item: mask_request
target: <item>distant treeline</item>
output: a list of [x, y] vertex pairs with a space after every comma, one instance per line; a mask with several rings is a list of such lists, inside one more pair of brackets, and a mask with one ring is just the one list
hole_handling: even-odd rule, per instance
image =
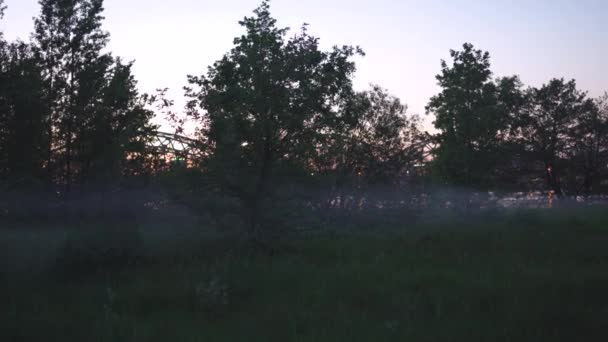
[[[491, 72], [490, 55], [468, 43], [451, 53], [451, 61], [442, 61], [437, 79], [442, 91], [428, 101], [427, 114], [434, 116], [437, 134], [424, 133], [419, 116], [406, 114], [406, 106], [379, 85], [365, 91], [355, 91], [352, 81], [356, 71], [354, 58], [365, 53], [358, 47], [344, 46], [322, 51], [317, 37], [309, 35], [306, 24], [295, 35], [277, 26], [266, 1], [240, 23], [245, 33], [234, 39], [234, 47], [210, 67], [205, 75], [188, 77], [189, 86], [184, 90], [188, 102], [182, 115], [174, 112], [163, 90], [154, 95], [140, 94], [129, 64], [105, 51], [110, 35], [102, 29], [103, 0], [40, 0], [40, 10], [30, 42], [7, 42], [0, 35], [0, 175], [4, 192], [32, 190], [66, 194], [141, 184], [177, 171], [179, 179], [166, 182], [190, 195], [215, 193], [237, 200], [245, 209], [250, 226], [255, 229], [266, 204], [281, 193], [291, 197], [311, 189], [320, 200], [303, 201], [334, 206], [361, 205], [366, 199], [353, 193], [420, 194], [435, 186], [479, 192], [522, 191], [545, 189], [560, 197], [581, 196], [605, 192], [608, 188], [608, 95], [594, 100], [578, 89], [574, 80], [552, 79], [540, 88], [525, 87], [517, 76], [495, 78]], [[197, 124], [195, 137], [205, 149], [198, 160], [187, 161], [187, 171], [148, 150], [157, 127], [150, 122], [155, 115], [166, 115], [178, 135], [183, 133], [185, 122]]]

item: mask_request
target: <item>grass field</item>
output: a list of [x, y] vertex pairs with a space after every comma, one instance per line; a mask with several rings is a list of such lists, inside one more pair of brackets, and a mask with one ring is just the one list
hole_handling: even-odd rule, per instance
[[478, 220], [453, 219], [431, 220], [385, 233], [322, 234], [283, 241], [273, 256], [246, 253], [231, 240], [196, 241], [196, 252], [153, 258], [136, 265], [81, 277], [65, 277], [46, 272], [5, 273], [0, 280], [0, 341], [436, 341], [608, 341], [608, 214], [602, 208], [565, 213], [557, 211], [524, 211]]

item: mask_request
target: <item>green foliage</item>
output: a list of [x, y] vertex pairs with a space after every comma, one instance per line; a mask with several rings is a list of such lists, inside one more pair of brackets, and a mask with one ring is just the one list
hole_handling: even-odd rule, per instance
[[436, 179], [449, 185], [473, 189], [520, 189], [524, 190], [546, 188], [559, 196], [597, 193], [601, 187], [608, 145], [604, 138], [606, 134], [606, 118], [601, 115], [601, 99], [596, 103], [576, 87], [576, 82], [554, 79], [541, 87], [522, 91], [522, 85], [517, 76], [492, 80], [489, 54], [476, 49], [470, 44], [464, 44], [462, 51], [451, 51], [453, 65], [442, 62], [442, 73], [436, 77], [443, 91], [431, 99], [426, 111], [436, 116], [435, 127], [441, 131], [435, 138], [437, 144], [431, 166]]
[[144, 97], [140, 97], [136, 88], [136, 83], [131, 71], [132, 63], [124, 64], [118, 58], [111, 70], [101, 94], [102, 104], [96, 114], [87, 130], [90, 143], [87, 159], [91, 161], [90, 172], [97, 176], [101, 184], [106, 184], [122, 174], [142, 174], [144, 166], [146, 145], [151, 134], [158, 128], [150, 122], [154, 115], [152, 111], [146, 108], [147, 104]]
[[210, 240], [202, 245], [199, 252], [185, 257], [135, 265], [83, 279], [51, 280], [41, 275], [32, 281], [15, 276], [7, 277], [0, 284], [4, 297], [3, 318], [0, 322], [0, 340], [75, 340], [164, 341], [168, 340], [191, 341], [205, 340], [218, 341], [368, 341], [372, 340], [457, 341], [568, 341], [580, 339], [601, 341], [606, 339], [605, 323], [608, 277], [604, 271], [608, 263], [606, 213], [601, 208], [567, 213], [546, 211], [507, 214], [490, 223], [443, 222], [439, 225], [423, 224], [395, 234], [327, 236], [291, 240], [280, 258], [239, 253], [235, 242]]
[[[567, 171], [571, 166], [573, 154], [577, 147], [584, 149], [585, 140], [602, 137], [603, 124], [599, 120], [595, 103], [576, 87], [576, 82], [572, 80], [567, 82], [562, 79], [554, 79], [540, 88], [533, 88], [528, 91], [528, 98], [523, 115], [523, 124], [520, 128], [520, 136], [523, 140], [524, 148], [532, 154], [533, 160], [540, 163], [541, 167], [538, 171], [546, 180], [547, 186], [559, 196], [564, 195], [566, 191], [576, 194], [575, 186], [568, 187], [567, 182], [568, 178]], [[606, 148], [597, 146], [600, 150]]]
[[351, 81], [354, 65], [349, 59], [358, 51], [351, 47], [336, 48], [329, 52], [319, 51], [318, 39], [309, 35], [304, 26], [301, 32], [289, 40], [285, 40], [287, 29], [276, 28], [276, 20], [270, 16], [268, 3], [264, 3], [255, 12], [256, 17], [248, 17], [239, 23], [247, 29], [247, 34], [234, 40], [235, 47], [222, 59], [213, 65], [206, 76], [189, 78], [191, 84], [201, 87], [199, 92], [189, 92], [209, 118], [208, 134], [217, 156], [231, 155], [240, 168], [251, 169], [256, 176], [265, 165], [274, 163], [280, 159], [294, 159], [301, 158], [312, 151], [321, 131], [337, 116], [332, 107], [339, 104], [341, 94], [350, 92]]
[[146, 142], [144, 138], [155, 127], [149, 123], [154, 113], [146, 109], [146, 98], [138, 95], [135, 81], [131, 72], [132, 63], [125, 63], [103, 51], [109, 40], [109, 34], [102, 30], [103, 0], [78, 0], [72, 1], [40, 0], [41, 12], [35, 20], [34, 46], [44, 78], [44, 86], [41, 98], [50, 110], [50, 117], [43, 130], [50, 140], [46, 145], [46, 169], [52, 179], [56, 179], [65, 184], [68, 191], [74, 183], [82, 187], [88, 184], [106, 184], [126, 173], [141, 173], [143, 166], [141, 155]]
[[338, 177], [351, 178], [361, 178], [370, 184], [395, 182], [422, 161], [423, 147], [421, 143], [422, 134], [420, 130], [419, 119], [416, 115], [406, 116], [407, 107], [401, 103], [399, 99], [388, 94], [385, 90], [378, 86], [374, 86], [370, 91], [353, 94], [345, 106], [341, 114], [342, 122], [332, 128], [333, 132], [331, 140], [326, 142], [317, 165], [325, 168], [317, 171], [322, 172], [335, 167]]
[[213, 159], [210, 169], [217, 174], [223, 187], [240, 197], [249, 209], [253, 228], [257, 225], [256, 218], [260, 204], [268, 195], [270, 181], [275, 168], [282, 163], [305, 163], [316, 150], [316, 146], [323, 141], [323, 133], [336, 122], [338, 115], [335, 109], [342, 104], [344, 95], [350, 94], [355, 66], [351, 59], [354, 55], [361, 53], [360, 49], [346, 46], [326, 52], [320, 50], [318, 39], [308, 34], [305, 26], [293, 37], [286, 40], [287, 29], [277, 27], [275, 19], [271, 16], [268, 3], [264, 2], [254, 11], [255, 17], [245, 17], [239, 24], [246, 29], [246, 34], [234, 40], [234, 48], [210, 68], [207, 75], [199, 77], [190, 76], [189, 81], [196, 89], [188, 89], [187, 94], [192, 100], [188, 107], [193, 110], [202, 109], [205, 134], [213, 148]]
[[35, 180], [43, 177], [43, 163], [45, 152], [45, 147], [49, 145], [49, 138], [45, 129], [49, 122], [49, 111], [43, 100], [44, 85], [42, 77], [42, 71], [39, 65], [35, 50], [30, 46], [20, 41], [3, 47], [0, 70], [0, 140], [0, 176], [10, 179], [13, 185], [27, 186], [34, 184]]
[[[436, 76], [441, 92], [430, 99], [426, 112], [434, 115], [438, 135], [423, 133], [418, 116], [407, 114], [407, 106], [386, 90], [374, 85], [367, 91], [354, 91], [355, 58], [363, 53], [359, 47], [345, 46], [322, 50], [319, 38], [309, 34], [306, 24], [292, 36], [288, 28], [280, 28], [271, 13], [269, 2], [264, 0], [251, 16], [239, 21], [245, 32], [233, 40], [233, 47], [202, 76], [188, 76], [186, 116], [172, 112], [173, 101], [166, 99], [166, 89], [153, 96], [138, 93], [132, 62], [126, 62], [106, 51], [110, 37], [103, 28], [103, 0], [40, 0], [40, 13], [35, 20], [31, 43], [5, 41], [0, 33], [0, 182], [3, 190], [16, 192], [44, 188], [51, 196], [66, 199], [74, 192], [113, 191], [130, 184], [150, 185], [156, 176], [166, 191], [175, 177], [178, 191], [169, 191], [175, 200], [201, 211], [232, 212], [228, 225], [246, 222], [253, 232], [262, 226], [289, 226], [288, 214], [332, 208], [367, 210], [374, 207], [400, 211], [415, 204], [432, 202], [476, 206], [488, 191], [509, 192], [548, 189], [558, 195], [590, 195], [605, 192], [608, 181], [608, 117], [605, 98], [594, 101], [576, 87], [574, 80], [553, 79], [541, 87], [525, 90], [517, 75], [493, 79], [489, 54], [466, 42], [460, 51], [450, 50], [452, 62], [441, 61], [441, 72]], [[172, 139], [150, 122], [156, 113], [166, 116], [176, 134], [184, 135], [189, 118], [198, 123], [196, 134], [184, 146], [198, 150], [194, 158], [163, 143]], [[452, 199], [428, 190], [444, 186], [456, 192]], [[4, 1], [0, 1], [0, 19], [4, 13]], [[179, 167], [193, 169], [186, 176]]]
[[523, 103], [520, 91], [521, 84], [517, 76], [495, 80], [491, 80], [490, 59], [489, 53], [474, 49], [473, 45], [465, 43], [462, 51], [451, 50], [450, 54], [453, 59], [452, 66], [442, 61], [442, 72], [436, 77], [443, 92], [431, 98], [426, 111], [435, 115], [435, 126], [441, 133], [436, 137], [438, 145], [433, 163], [434, 172], [440, 180], [448, 184], [473, 188], [486, 188], [493, 184], [496, 168], [500, 161], [503, 143], [509, 131], [511, 120]]

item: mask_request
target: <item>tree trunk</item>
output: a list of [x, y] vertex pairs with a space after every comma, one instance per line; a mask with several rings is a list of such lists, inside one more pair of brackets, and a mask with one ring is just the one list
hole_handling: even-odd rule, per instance
[[265, 199], [264, 194], [266, 191], [272, 155], [270, 148], [266, 145], [260, 172], [250, 204], [250, 228], [249, 233], [251, 237], [255, 236], [259, 233], [260, 215], [260, 210]]
[[71, 180], [72, 174], [71, 175], [72, 152], [72, 120], [70, 119], [68, 123], [67, 133], [66, 150], [66, 169], [65, 173], [66, 183], [66, 192], [68, 195], [71, 191]]
[[270, 172], [273, 155], [272, 144], [271, 145], [272, 133], [270, 128], [271, 112], [269, 109], [266, 120], [263, 152], [260, 171], [253, 195], [250, 200], [250, 221], [249, 232], [250, 238], [256, 239], [259, 235], [260, 215], [260, 210], [263, 208], [265, 193], [267, 189], [268, 177]]

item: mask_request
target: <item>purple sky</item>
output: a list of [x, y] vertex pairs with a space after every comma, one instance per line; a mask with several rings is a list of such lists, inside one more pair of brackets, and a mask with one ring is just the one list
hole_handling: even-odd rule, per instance
[[[471, 42], [478, 48], [491, 51], [494, 76], [518, 74], [526, 85], [539, 86], [553, 77], [575, 78], [580, 88], [589, 91], [591, 96], [600, 96], [608, 87], [608, 0], [513, 0], [509, 1], [459, 0], [366, 0], [273, 0], [270, 5], [279, 25], [298, 29], [303, 22], [309, 23], [311, 33], [320, 37], [324, 48], [345, 44], [360, 45], [368, 54], [358, 60], [356, 87], [363, 90], [370, 83], [376, 83], [388, 89], [408, 104], [411, 113], [424, 114], [424, 107], [430, 97], [439, 91], [434, 77], [440, 70], [440, 59], [449, 57], [449, 48], [459, 48], [465, 42]], [[172, 87], [171, 94], [179, 103], [187, 74], [199, 74], [231, 48], [233, 38], [243, 32], [237, 22], [258, 6], [260, 0], [106, 0], [105, 27], [112, 35], [109, 48], [114, 54], [136, 62], [134, 69], [141, 90], [147, 93], [162, 87]], [[4, 20], [0, 25], [7, 39], [27, 39], [33, 27], [32, 18], [38, 11], [37, 0], [5, 0], [8, 9]]]

